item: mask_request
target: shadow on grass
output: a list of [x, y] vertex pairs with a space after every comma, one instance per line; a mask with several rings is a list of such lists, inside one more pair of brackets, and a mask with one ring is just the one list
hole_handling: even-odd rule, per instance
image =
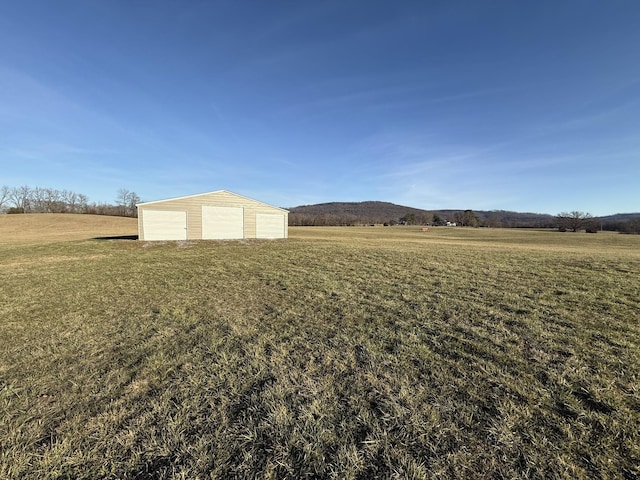
[[95, 237], [92, 239], [97, 240], [104, 240], [102, 241], [111, 240], [138, 240], [138, 235], [121, 235], [117, 236], [109, 236]]

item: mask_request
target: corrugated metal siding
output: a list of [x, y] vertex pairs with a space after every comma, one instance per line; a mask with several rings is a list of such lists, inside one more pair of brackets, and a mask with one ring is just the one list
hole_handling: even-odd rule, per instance
[[226, 191], [219, 191], [210, 193], [161, 201], [141, 203], [138, 207], [139, 239], [145, 241], [143, 227], [144, 210], [186, 211], [188, 220], [187, 231], [187, 239], [197, 240], [202, 239], [202, 205], [219, 206], [242, 207], [244, 211], [244, 238], [251, 239], [256, 238], [256, 215], [262, 213], [267, 214], [276, 213], [285, 215], [285, 239], [288, 234], [288, 211], [275, 207]]

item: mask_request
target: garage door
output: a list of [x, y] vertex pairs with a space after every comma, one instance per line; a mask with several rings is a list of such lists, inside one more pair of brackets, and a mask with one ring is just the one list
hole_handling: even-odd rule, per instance
[[143, 222], [144, 240], [186, 240], [187, 236], [187, 213], [184, 211], [173, 211], [143, 210]]
[[239, 207], [202, 206], [202, 239], [240, 239], [244, 238], [244, 209]]
[[256, 214], [256, 238], [285, 238], [285, 216], [280, 214]]

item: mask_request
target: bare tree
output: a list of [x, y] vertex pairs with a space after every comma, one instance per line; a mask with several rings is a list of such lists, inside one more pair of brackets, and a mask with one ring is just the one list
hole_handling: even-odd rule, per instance
[[66, 190], [60, 190], [49, 188], [23, 186], [11, 188], [3, 185], [0, 189], [0, 213], [88, 213], [108, 215], [123, 215], [136, 216], [136, 204], [140, 202], [140, 198], [136, 193], [125, 190], [119, 190], [118, 205], [89, 203], [89, 199], [86, 195]]
[[120, 206], [120, 211], [122, 216], [126, 216], [127, 212], [127, 207], [129, 203], [129, 198], [130, 192], [126, 189], [122, 188], [117, 191], [116, 203], [119, 208]]
[[39, 187], [35, 187], [30, 190], [29, 194], [29, 201], [30, 211], [33, 213], [44, 213], [44, 189]]
[[10, 201], [12, 202], [16, 210], [20, 211], [22, 213], [30, 213], [31, 209], [31, 188], [27, 185], [20, 187], [16, 187], [11, 190], [9, 196]]
[[141, 202], [141, 200], [139, 196], [134, 192], [130, 192], [129, 198], [128, 201], [128, 215], [132, 217], [136, 217], [137, 215], [137, 209], [136, 205]]
[[63, 190], [60, 194], [61, 201], [65, 206], [65, 210], [70, 213], [78, 213], [78, 199], [79, 195], [74, 192], [67, 190]]
[[59, 191], [55, 189], [48, 188], [44, 190], [44, 196], [45, 212], [52, 213], [60, 213], [64, 212], [65, 208], [61, 203], [61, 195]]
[[10, 190], [8, 186], [2, 186], [0, 189], [0, 212], [5, 210], [5, 204], [9, 201], [10, 197]]
[[136, 208], [136, 204], [140, 202], [140, 198], [135, 192], [122, 188], [117, 191], [118, 193], [116, 198], [116, 202], [119, 208], [120, 215], [124, 216], [128, 216], [135, 217], [137, 212]]
[[589, 213], [580, 211], [573, 211], [569, 212], [562, 212], [556, 216], [558, 223], [558, 228], [562, 231], [571, 230], [569, 231], [576, 232], [589, 227], [593, 220], [593, 216]]
[[87, 213], [89, 204], [88, 198], [86, 195], [82, 194], [78, 194], [77, 197], [77, 213]]

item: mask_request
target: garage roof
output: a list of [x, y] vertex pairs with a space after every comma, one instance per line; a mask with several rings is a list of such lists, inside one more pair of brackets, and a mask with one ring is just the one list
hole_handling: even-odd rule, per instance
[[166, 199], [139, 203], [135, 206], [144, 206], [163, 203], [164, 202], [179, 200], [201, 196], [219, 193], [225, 193], [233, 195], [245, 200], [253, 202], [272, 208], [285, 212], [288, 212], [288, 210], [278, 207], [244, 196], [235, 193], [227, 190], [219, 190], [215, 191], [197, 194], [170, 198]]

